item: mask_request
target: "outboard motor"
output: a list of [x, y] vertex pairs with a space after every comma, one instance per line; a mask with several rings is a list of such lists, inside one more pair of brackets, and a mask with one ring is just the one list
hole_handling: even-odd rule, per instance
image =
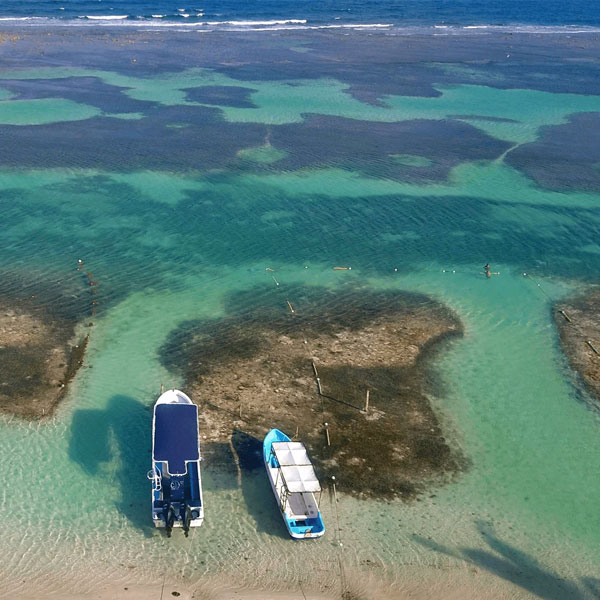
[[189, 505], [185, 504], [182, 504], [183, 518], [183, 529], [185, 537], [188, 537], [191, 522], [192, 518], [192, 512]]
[[170, 537], [176, 516], [175, 511], [171, 503], [165, 503], [163, 510], [163, 512], [166, 528], [167, 537]]

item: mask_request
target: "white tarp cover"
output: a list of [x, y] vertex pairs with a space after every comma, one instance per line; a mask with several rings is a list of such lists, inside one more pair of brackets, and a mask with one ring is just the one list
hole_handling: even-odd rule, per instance
[[300, 466], [282, 466], [281, 469], [282, 475], [289, 493], [317, 492], [321, 489], [313, 468], [311, 465], [304, 465]]
[[308, 457], [307, 452], [304, 446], [301, 442], [293, 442], [273, 442], [272, 447], [275, 452], [276, 457], [280, 466], [297, 465], [310, 465], [311, 461]]
[[290, 493], [305, 492], [319, 492], [321, 488], [305, 448], [303, 444], [299, 442], [274, 442], [272, 447], [278, 462], [281, 468], [281, 472], [287, 488]]

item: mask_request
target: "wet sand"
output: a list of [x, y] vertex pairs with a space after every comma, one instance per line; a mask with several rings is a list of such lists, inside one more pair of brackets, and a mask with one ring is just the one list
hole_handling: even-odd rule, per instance
[[[222, 581], [208, 580], [199, 585], [192, 585], [167, 581], [148, 584], [109, 581], [92, 592], [38, 594], [25, 592], [21, 595], [14, 596], [11, 600], [29, 600], [34, 597], [49, 600], [161, 600], [177, 598], [181, 600], [390, 600], [478, 600], [484, 598], [491, 600], [530, 600], [541, 597], [518, 585], [508, 582], [497, 575], [471, 566], [453, 568], [406, 567], [392, 587], [363, 572], [361, 590], [353, 591], [324, 593], [304, 587], [291, 590], [276, 590], [261, 588], [259, 582], [254, 587], [232, 587]], [[567, 598], [551, 592], [548, 598]]]
[[600, 400], [600, 353], [600, 310], [600, 289], [594, 288], [583, 295], [569, 299], [556, 305], [554, 315], [562, 347], [572, 368], [576, 371], [587, 388], [596, 399]]
[[[335, 480], [338, 490], [360, 497], [413, 499], [432, 485], [447, 481], [466, 466], [466, 460], [447, 439], [429, 396], [439, 391], [431, 371], [431, 357], [448, 338], [462, 335], [460, 320], [446, 308], [422, 295], [403, 293], [374, 293], [366, 290], [334, 292], [316, 288], [311, 290], [295, 289], [280, 293], [263, 293], [262, 289], [247, 293], [232, 303], [245, 306], [244, 315], [213, 322], [188, 323], [173, 335], [164, 352], [180, 351], [172, 359], [185, 365], [186, 389], [200, 406], [200, 425], [207, 468], [222, 469], [232, 465], [249, 470], [262, 467], [262, 437], [273, 426], [305, 442], [322, 482]], [[366, 392], [369, 391], [369, 409], [365, 411]]]

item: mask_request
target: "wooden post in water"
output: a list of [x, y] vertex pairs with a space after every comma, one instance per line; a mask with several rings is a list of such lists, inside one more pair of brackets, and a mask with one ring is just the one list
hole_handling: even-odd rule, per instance
[[[334, 494], [334, 504], [336, 519], [337, 533], [338, 543], [341, 548], [343, 545], [341, 538], [341, 534], [339, 522], [339, 517], [337, 505], [338, 501], [337, 496], [336, 486], [335, 479], [336, 481], [335, 475], [331, 477], [332, 482], [332, 486]], [[343, 569], [341, 569], [342, 578], [343, 580]], [[340, 565], [341, 568], [341, 562]]]
[[318, 375], [317, 367], [316, 366], [314, 362], [315, 361], [311, 361], [312, 367], [315, 375], [316, 381], [318, 387], [318, 391], [319, 395], [322, 395], [322, 390], [321, 381]]
[[161, 396], [164, 392], [164, 384], [161, 383], [160, 390], [160, 391]]
[[600, 353], [596, 347], [594, 345], [591, 340], [586, 340], [586, 342], [596, 355], [600, 355]]
[[326, 436], [327, 444], [329, 448], [330, 445], [330, 437], [328, 428], [328, 424], [326, 421], [324, 424]]
[[568, 322], [572, 322], [571, 318], [568, 315], [564, 310], [561, 310], [559, 311], [562, 315]]
[[364, 411], [366, 412], [364, 413], [368, 413], [369, 406], [370, 390], [367, 389], [366, 394]]

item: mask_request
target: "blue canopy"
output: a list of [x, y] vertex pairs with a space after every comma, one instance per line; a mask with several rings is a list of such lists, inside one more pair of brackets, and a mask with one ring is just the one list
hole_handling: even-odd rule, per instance
[[198, 434], [198, 417], [196, 405], [174, 403], [172, 404], [158, 404], [155, 408], [154, 461], [167, 462], [167, 470], [172, 475], [182, 475], [186, 473], [186, 461], [197, 461], [199, 457]]

